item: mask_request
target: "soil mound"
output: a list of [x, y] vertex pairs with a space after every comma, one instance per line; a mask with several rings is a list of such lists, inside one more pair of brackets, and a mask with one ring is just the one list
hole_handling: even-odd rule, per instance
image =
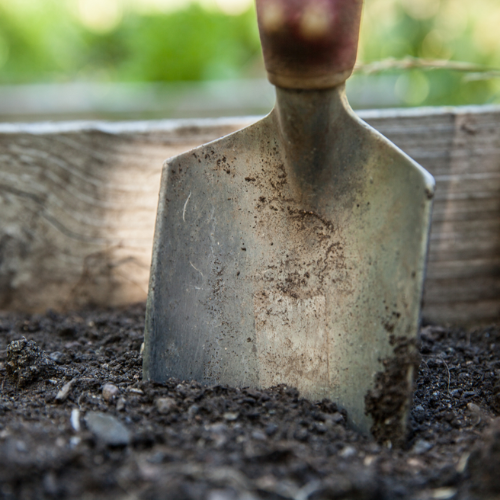
[[419, 347], [421, 358], [411, 412], [411, 434], [402, 449], [368, 440], [346, 427], [346, 414], [329, 400], [312, 402], [302, 398], [295, 388], [281, 386], [262, 391], [221, 386], [204, 387], [192, 381], [168, 380], [164, 385], [141, 381], [144, 305], [129, 308], [61, 315], [52, 312], [32, 316], [10, 315], [0, 317], [0, 499], [44, 499], [48, 498], [214, 500], [295, 499], [309, 500], [332, 499], [450, 499], [499, 498], [499, 458], [500, 328], [492, 327], [469, 331], [433, 326], [422, 328]]

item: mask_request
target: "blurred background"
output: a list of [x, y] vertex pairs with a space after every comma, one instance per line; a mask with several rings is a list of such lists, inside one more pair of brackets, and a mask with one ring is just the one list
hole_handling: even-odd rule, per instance
[[[261, 55], [253, 0], [0, 0], [0, 121], [26, 121], [52, 119], [144, 119], [208, 117], [265, 114], [271, 109], [274, 101], [274, 89], [267, 83]], [[353, 108], [483, 104], [500, 102], [499, 72], [482, 70], [500, 68], [500, 0], [365, 0], [359, 58], [360, 69], [348, 83], [348, 95]], [[455, 62], [470, 63], [465, 68]], [[422, 69], [422, 58], [428, 66]]]

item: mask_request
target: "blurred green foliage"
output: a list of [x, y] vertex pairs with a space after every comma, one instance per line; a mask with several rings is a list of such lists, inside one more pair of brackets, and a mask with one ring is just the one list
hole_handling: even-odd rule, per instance
[[54, 0], [31, 0], [23, 5], [9, 8], [7, 1], [0, 2], [0, 83], [20, 83], [38, 81], [84, 80], [147, 81], [166, 81], [218, 79], [239, 77], [260, 55], [260, 45], [253, 11], [249, 10], [240, 15], [230, 17], [221, 12], [214, 11], [210, 12], [195, 3], [170, 13], [141, 14], [131, 10], [125, 11], [116, 26], [109, 30], [93, 29], [83, 23], [71, 12], [68, 3]]
[[[237, 15], [229, 15], [221, 9], [200, 5], [201, 0], [179, 3], [178, 8], [163, 12], [161, 8], [145, 10], [138, 8], [140, 1], [128, 0], [0, 0], [0, 84], [81, 80], [150, 82], [189, 81], [264, 76], [254, 10], [252, 6]], [[500, 38], [496, 30], [500, 24], [500, 0], [365, 0], [359, 60], [366, 62], [410, 56], [431, 59], [446, 59], [472, 62], [492, 67], [500, 67]], [[467, 81], [463, 74], [447, 70], [419, 71], [391, 71], [395, 78], [394, 90], [407, 105], [487, 103], [500, 101], [500, 83], [498, 79]], [[157, 5], [166, 4], [174, 0], [156, 0]]]
[[[500, 68], [500, 38], [497, 32], [500, 22], [500, 2], [496, 0], [423, 0], [366, 0], [361, 34], [359, 59], [366, 62], [409, 56], [427, 59], [451, 60], [469, 62], [494, 68]], [[395, 72], [399, 77], [395, 85], [395, 91], [407, 105], [437, 105], [478, 104], [500, 102], [500, 79], [478, 80], [472, 81], [464, 74], [446, 70], [423, 71], [412, 70]]]
[[195, 4], [186, 9], [171, 14], [140, 16], [128, 15], [116, 31], [101, 39], [112, 51], [113, 47], [119, 51], [114, 60], [109, 61], [116, 69], [118, 78], [129, 80], [166, 81], [220, 79], [237, 77], [261, 55], [256, 24], [250, 11], [239, 16], [234, 16], [229, 19], [221, 13], [208, 13]]

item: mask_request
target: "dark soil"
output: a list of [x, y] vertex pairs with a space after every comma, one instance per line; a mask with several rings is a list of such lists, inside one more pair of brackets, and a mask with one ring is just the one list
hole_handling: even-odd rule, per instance
[[170, 380], [163, 385], [142, 381], [140, 350], [143, 338], [144, 307], [63, 315], [50, 312], [42, 316], [9, 315], [0, 317], [0, 365], [1, 387], [0, 418], [0, 499], [85, 498], [192, 500], [313, 499], [500, 499], [500, 375], [500, 328], [492, 327], [469, 331], [431, 326], [422, 328], [420, 350], [422, 356], [411, 414], [411, 432], [408, 442], [398, 449], [366, 439], [345, 427], [346, 414], [329, 401], [313, 402], [301, 398], [295, 389], [282, 386], [264, 391], [217, 386], [205, 388], [196, 383]]

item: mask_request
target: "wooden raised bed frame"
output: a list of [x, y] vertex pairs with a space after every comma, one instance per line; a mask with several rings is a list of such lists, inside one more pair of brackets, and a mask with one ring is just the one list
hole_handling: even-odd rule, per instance
[[[236, 119], [115, 123], [100, 122], [18, 125], [0, 124], [0, 310], [37, 312], [47, 309], [68, 310], [92, 305], [113, 306], [142, 301], [146, 298], [160, 175], [163, 161], [167, 158], [237, 130], [253, 122], [252, 118]], [[437, 182], [424, 300], [423, 317], [429, 322], [462, 324], [492, 322], [500, 318], [500, 106], [374, 111], [359, 112], [360, 116], [386, 136], [434, 175]]]

